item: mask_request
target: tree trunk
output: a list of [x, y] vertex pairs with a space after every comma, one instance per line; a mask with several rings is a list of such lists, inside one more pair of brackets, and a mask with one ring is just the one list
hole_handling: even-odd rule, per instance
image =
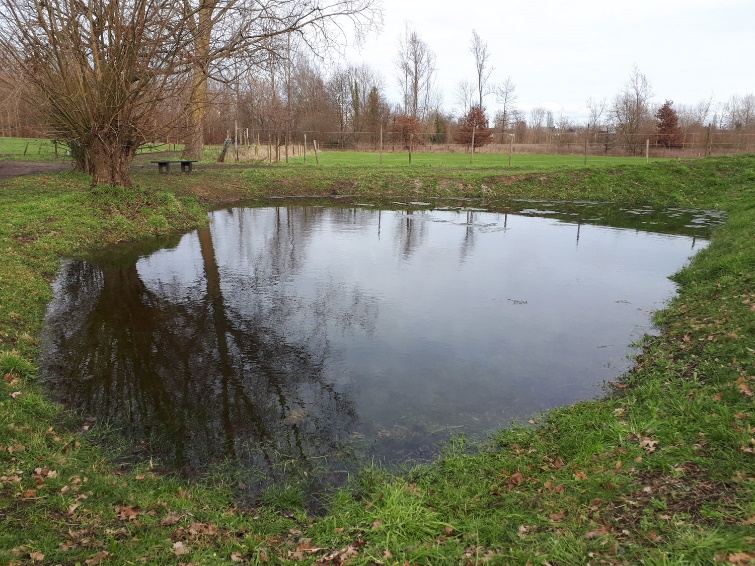
[[88, 163], [88, 170], [92, 177], [92, 186], [103, 184], [126, 187], [131, 187], [130, 168], [135, 155], [135, 145], [125, 144], [117, 138], [105, 140], [96, 140], [86, 151], [86, 159]]
[[187, 111], [189, 122], [188, 128], [189, 130], [183, 155], [185, 157], [198, 160], [202, 158], [203, 146], [203, 133], [206, 110], [208, 86], [209, 54], [212, 29], [212, 15], [218, 0], [207, 0], [202, 2], [198, 12], [198, 23], [195, 33], [195, 62], [192, 80], [192, 86]]

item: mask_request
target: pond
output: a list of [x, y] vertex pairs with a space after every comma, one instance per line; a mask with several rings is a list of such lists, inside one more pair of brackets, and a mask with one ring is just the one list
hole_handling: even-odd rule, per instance
[[389, 466], [431, 458], [453, 434], [479, 437], [550, 408], [602, 395], [605, 381], [616, 378], [630, 366], [631, 343], [652, 330], [651, 314], [672, 297], [676, 288], [669, 278], [706, 244], [709, 228], [721, 220], [713, 213], [678, 210], [617, 210], [590, 203], [519, 202], [494, 211], [463, 203], [395, 203], [387, 207], [330, 202], [280, 201], [213, 211], [208, 227], [143, 247], [118, 247], [91, 258], [66, 260], [61, 267], [46, 318], [41, 359], [42, 375], [54, 397], [83, 417], [132, 441], [134, 455], [150, 458], [164, 469], [200, 474], [222, 463], [243, 471], [246, 484], [258, 486], [297, 470], [318, 470], [323, 481], [335, 483], [367, 461]]

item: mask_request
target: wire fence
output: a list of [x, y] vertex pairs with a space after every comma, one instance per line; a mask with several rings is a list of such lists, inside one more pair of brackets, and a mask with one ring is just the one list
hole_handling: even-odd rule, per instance
[[[493, 154], [501, 156], [510, 163], [515, 155], [557, 155], [621, 157], [632, 156], [651, 158], [688, 158], [745, 153], [755, 153], [755, 133], [705, 130], [681, 134], [671, 143], [658, 134], [642, 134], [624, 135], [613, 132], [583, 130], [566, 132], [552, 131], [519, 133], [515, 132], [492, 132], [481, 146], [480, 141], [465, 144], [456, 142], [448, 132], [399, 132], [382, 130], [353, 132], [337, 131], [287, 131], [240, 128], [223, 143], [206, 146], [203, 160], [216, 161], [222, 155], [225, 162], [249, 162], [276, 164], [299, 161], [308, 161], [318, 164], [321, 152], [359, 152], [379, 155], [404, 154], [409, 163], [416, 154], [437, 154], [434, 161], [442, 165], [444, 154], [448, 154], [450, 163], [458, 162], [454, 154]], [[71, 159], [67, 145], [51, 139], [0, 137], [0, 157], [7, 159], [38, 160]], [[182, 151], [185, 147], [177, 141], [150, 142], [139, 147], [138, 154]]]
[[[744, 153], [755, 153], [755, 133], [704, 130], [680, 134], [673, 139], [657, 134], [640, 133], [629, 135], [603, 131], [529, 132], [519, 135], [515, 132], [491, 132], [488, 139], [462, 143], [455, 141], [449, 133], [376, 131], [345, 132], [258, 130], [247, 128], [241, 128], [225, 140], [225, 160], [279, 163], [306, 157], [318, 162], [318, 152], [360, 152], [382, 154], [405, 153], [410, 161], [412, 154], [424, 153], [445, 154], [497, 154], [501, 155], [542, 154], [625, 157], [632, 156], [651, 158], [685, 158]], [[220, 155], [220, 149], [215, 149], [213, 155]]]

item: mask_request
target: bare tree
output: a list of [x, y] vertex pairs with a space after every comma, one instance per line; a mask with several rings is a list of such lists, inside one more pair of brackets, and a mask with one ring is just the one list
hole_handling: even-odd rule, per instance
[[588, 127], [589, 127], [595, 130], [600, 130], [603, 123], [604, 116], [607, 106], [607, 102], [605, 98], [599, 100], [591, 98], [587, 98], [586, 105], [588, 112]]
[[20, 0], [0, 0], [0, 47], [13, 56], [21, 71], [37, 93], [41, 109], [53, 134], [70, 145], [80, 167], [91, 174], [93, 184], [103, 183], [125, 186], [130, 184], [129, 167], [139, 145], [154, 135], [155, 113], [165, 99], [173, 96], [182, 83], [177, 77], [184, 68], [182, 59], [187, 43], [184, 6], [180, 0], [131, 0], [121, 3], [104, 0], [47, 0], [37, 3]]
[[515, 92], [516, 87], [511, 78], [512, 77], [508, 77], [494, 88], [495, 97], [500, 109], [496, 118], [496, 124], [503, 132], [509, 127], [512, 122], [512, 111], [517, 99]]
[[475, 60], [475, 68], [478, 96], [478, 106], [483, 109], [484, 96], [490, 93], [488, 89], [488, 85], [493, 68], [489, 65], [490, 59], [490, 53], [487, 43], [482, 40], [475, 30], [473, 30], [470, 50]]
[[740, 96], [733, 95], [728, 102], [724, 105], [723, 110], [724, 120], [727, 127], [731, 129], [738, 130], [746, 129], [755, 124], [755, 95], [751, 94]]
[[401, 39], [398, 59], [399, 79], [403, 95], [403, 110], [405, 114], [419, 120], [425, 119], [432, 104], [432, 97], [433, 81], [435, 73], [435, 55], [429, 47], [419, 36], [416, 31], [411, 31], [407, 28], [404, 35]]
[[614, 124], [617, 131], [630, 151], [636, 153], [642, 145], [643, 141], [640, 136], [643, 126], [650, 122], [652, 126], [649, 103], [652, 92], [647, 77], [635, 66], [625, 87], [615, 98], [612, 110]]
[[321, 2], [312, 2], [308, 0], [196, 0], [196, 6], [189, 0], [185, 0], [191, 15], [192, 49], [192, 82], [187, 110], [189, 125], [185, 154], [194, 158], [201, 157], [203, 142], [203, 130], [208, 98], [208, 83], [210, 78], [229, 81], [227, 59], [238, 57], [253, 65], [265, 60], [268, 56], [286, 51], [291, 34], [296, 34], [304, 44], [312, 48], [334, 45], [337, 39], [345, 38], [346, 30], [343, 22], [349, 22], [357, 32], [372, 24], [376, 11], [376, 0], [329, 0]]
[[459, 82], [457, 86], [457, 91], [456, 93], [457, 101], [462, 108], [462, 113], [466, 114], [473, 104], [474, 90], [474, 86], [468, 81], [464, 80]]

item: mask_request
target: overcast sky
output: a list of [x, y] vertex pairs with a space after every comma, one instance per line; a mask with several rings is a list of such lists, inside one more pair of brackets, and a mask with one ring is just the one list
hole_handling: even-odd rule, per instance
[[[399, 38], [407, 25], [416, 30], [437, 55], [436, 85], [441, 94], [444, 108], [451, 109], [457, 106], [456, 88], [460, 80], [473, 80], [473, 59], [468, 49], [474, 28], [489, 45], [492, 54], [494, 82], [510, 75], [517, 87], [518, 107], [526, 111], [537, 105], [551, 109], [557, 117], [562, 112], [574, 118], [584, 118], [587, 97], [611, 99], [624, 83], [635, 64], [648, 76], [656, 100], [670, 99], [682, 103], [693, 103], [711, 96], [718, 100], [755, 91], [755, 0], [469, 0], [465, 2], [430, 0], [383, 0], [384, 15], [382, 30], [369, 36], [360, 50], [352, 49], [348, 55], [352, 63], [365, 62], [381, 74], [386, 91], [393, 102], [400, 100], [395, 67]], [[491, 110], [495, 110], [495, 99], [490, 95], [485, 104]]]

